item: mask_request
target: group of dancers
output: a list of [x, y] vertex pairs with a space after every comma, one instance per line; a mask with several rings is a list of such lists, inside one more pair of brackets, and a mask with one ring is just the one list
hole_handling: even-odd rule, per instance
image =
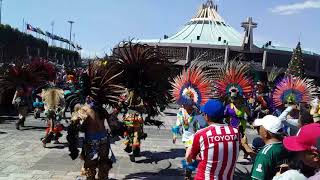
[[[23, 127], [28, 113], [28, 99], [33, 99], [34, 117], [39, 119], [40, 113], [44, 110], [48, 126], [41, 141], [44, 147], [52, 141], [58, 144], [63, 130], [67, 130], [67, 140], [69, 145], [70, 155], [73, 160], [79, 157], [84, 161], [82, 172], [89, 179], [106, 179], [114, 161], [110, 143], [111, 136], [120, 136], [126, 138], [124, 142], [124, 150], [129, 154], [130, 160], [134, 162], [141, 152], [141, 140], [147, 138], [147, 134], [143, 131], [146, 119], [157, 116], [173, 101], [181, 106], [178, 111], [176, 125], [172, 128], [174, 144], [180, 134], [187, 151], [192, 144], [194, 134], [199, 130], [207, 126], [198, 108], [212, 98], [219, 98], [225, 104], [225, 113], [224, 122], [239, 130], [244, 137], [247, 126], [255, 118], [270, 114], [281, 114], [287, 104], [301, 105], [310, 103], [316, 92], [316, 88], [311, 81], [300, 77], [286, 76], [282, 77], [275, 68], [269, 75], [268, 82], [258, 82], [254, 85], [253, 78], [249, 76], [250, 67], [235, 60], [216, 68], [209, 63], [204, 65], [196, 63], [184, 68], [180, 74], [175, 77], [171, 76], [178, 73], [172, 67], [175, 62], [171, 60], [154, 47], [128, 41], [120, 43], [110, 56], [102, 61], [98, 60], [90, 62], [87, 68], [72, 72], [57, 70], [53, 64], [41, 59], [33, 60], [31, 64], [10, 66], [0, 77], [1, 93], [16, 89], [12, 103], [18, 109], [19, 117], [16, 123], [16, 129]], [[310, 110], [315, 119], [319, 119], [320, 109], [319, 100], [314, 99], [311, 104]], [[197, 161], [190, 163], [183, 162], [186, 172], [186, 179], [191, 177], [192, 171], [196, 169]], [[71, 113], [71, 120], [66, 118], [66, 113], [69, 109]], [[121, 114], [123, 118], [117, 118]], [[63, 119], [67, 120], [63, 123]], [[246, 153], [245, 149], [241, 149]]]
[[[296, 133], [303, 124], [299, 119], [308, 119], [305, 117], [298, 117], [304, 114], [312, 115], [311, 120], [315, 122], [319, 121], [320, 106], [318, 96], [318, 88], [311, 79], [300, 77], [296, 77], [289, 74], [284, 75], [275, 66], [268, 74], [267, 82], [258, 81], [254, 83], [252, 75], [250, 77], [250, 66], [236, 61], [232, 61], [220, 67], [210, 67], [210, 63], [207, 65], [200, 65], [196, 63], [187, 68], [178, 76], [172, 81], [173, 89], [172, 94], [175, 102], [181, 106], [177, 114], [177, 120], [176, 125], [172, 128], [174, 144], [178, 135], [182, 135], [182, 141], [185, 146], [187, 152], [191, 147], [195, 133], [199, 130], [207, 126], [203, 118], [199, 107], [207, 102], [210, 98], [217, 99], [224, 103], [225, 109], [223, 119], [224, 123], [238, 129], [244, 139], [245, 137], [247, 126], [253, 128], [252, 123], [254, 119], [261, 118], [270, 114], [279, 117], [285, 125], [286, 132], [289, 136], [294, 130]], [[191, 179], [191, 174], [196, 168], [198, 164], [196, 160], [188, 164], [184, 159], [182, 163], [185, 170], [185, 179]], [[256, 138], [253, 143], [253, 148], [257, 151], [263, 147], [264, 143], [260, 138]], [[240, 149], [244, 151], [244, 158], [248, 158], [249, 154], [241, 144]]]
[[[54, 64], [42, 59], [33, 59], [30, 64], [20, 64], [10, 65], [0, 76], [1, 94], [10, 91], [16, 91], [12, 103], [18, 110], [19, 118], [16, 122], [16, 129], [23, 127], [29, 111], [30, 98], [34, 107], [34, 117], [38, 119], [43, 110], [48, 125], [41, 142], [45, 148], [50, 142], [58, 143], [64, 129], [68, 132], [66, 136], [71, 159], [81, 158], [84, 163], [81, 173], [89, 179], [106, 179], [114, 161], [113, 154], [110, 146], [111, 136], [120, 136], [126, 139], [124, 143], [124, 150], [129, 154], [130, 160], [134, 162], [136, 157], [140, 156], [142, 140], [148, 137], [143, 128], [146, 123], [143, 117], [146, 113], [148, 123], [152, 122], [151, 118], [157, 116], [171, 101], [168, 91], [169, 81], [172, 71], [173, 62], [166, 57], [155, 48], [142, 44], [126, 41], [120, 43], [114, 50], [111, 56], [103, 60], [95, 60], [90, 62], [87, 68], [74, 71], [59, 70]], [[71, 119], [66, 117], [66, 111], [71, 111]], [[117, 118], [121, 114], [123, 118]]]

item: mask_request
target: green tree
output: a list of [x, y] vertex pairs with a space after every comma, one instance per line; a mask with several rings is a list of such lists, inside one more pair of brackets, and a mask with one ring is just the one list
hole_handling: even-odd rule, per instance
[[301, 48], [301, 46], [300, 42], [298, 42], [297, 47], [294, 49], [292, 57], [288, 65], [288, 67], [285, 73], [287, 75], [291, 75], [297, 77], [304, 77], [305, 75], [304, 67], [303, 56]]

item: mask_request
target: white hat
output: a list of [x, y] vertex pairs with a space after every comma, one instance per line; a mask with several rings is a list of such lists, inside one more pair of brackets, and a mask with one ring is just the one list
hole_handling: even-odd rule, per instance
[[261, 119], [256, 119], [253, 124], [255, 127], [260, 126], [262, 126], [267, 130], [272, 133], [278, 133], [278, 132], [282, 127], [283, 129], [283, 125], [281, 121], [278, 117], [271, 115], [267, 115], [265, 116]]

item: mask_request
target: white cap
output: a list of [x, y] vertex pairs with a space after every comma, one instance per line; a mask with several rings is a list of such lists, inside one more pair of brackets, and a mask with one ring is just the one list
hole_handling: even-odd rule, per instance
[[262, 126], [267, 130], [272, 133], [278, 133], [278, 132], [282, 127], [283, 129], [283, 125], [281, 121], [278, 117], [271, 115], [267, 115], [265, 116], [261, 119], [256, 119], [253, 124], [255, 127], [260, 126]]

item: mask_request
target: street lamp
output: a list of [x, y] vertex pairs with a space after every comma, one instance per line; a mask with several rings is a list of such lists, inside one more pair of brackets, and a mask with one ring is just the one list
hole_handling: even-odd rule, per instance
[[0, 24], [2, 24], [1, 21], [2, 23], [1, 19], [2, 13], [2, 0], [0, 0]]
[[71, 41], [72, 27], [72, 23], [73, 25], [74, 21], [68, 21], [69, 24], [70, 22], [70, 31], [69, 42], [70, 40], [69, 46], [69, 50], [71, 50]]

